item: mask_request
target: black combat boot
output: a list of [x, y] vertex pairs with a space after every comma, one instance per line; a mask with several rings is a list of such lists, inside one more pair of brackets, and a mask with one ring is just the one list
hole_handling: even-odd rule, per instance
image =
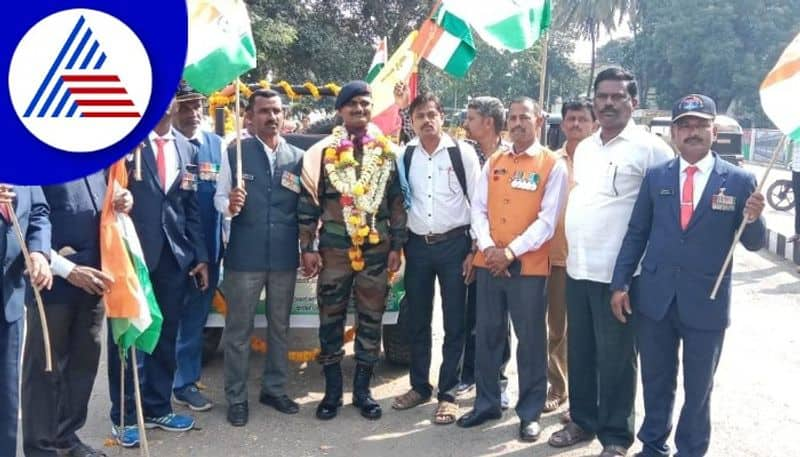
[[342, 398], [343, 394], [343, 379], [341, 367], [339, 363], [324, 365], [323, 369], [325, 378], [325, 393], [324, 397], [316, 409], [316, 417], [321, 420], [329, 420], [334, 418], [338, 414], [338, 410], [343, 404]]
[[353, 393], [353, 405], [360, 409], [361, 415], [366, 418], [371, 420], [375, 420], [380, 418], [382, 414], [381, 406], [372, 398], [369, 386], [373, 371], [373, 366], [362, 364], [357, 364], [355, 371]]

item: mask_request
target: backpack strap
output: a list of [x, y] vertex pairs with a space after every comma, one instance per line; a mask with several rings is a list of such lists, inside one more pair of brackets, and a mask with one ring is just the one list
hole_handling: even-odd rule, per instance
[[403, 158], [403, 162], [406, 179], [409, 180], [409, 175], [411, 162], [415, 148], [415, 146], [407, 146]]
[[466, 174], [459, 146], [457, 141], [454, 141], [455, 145], [454, 147], [447, 148], [452, 166], [464, 195], [469, 204], [469, 197], [466, 179]]

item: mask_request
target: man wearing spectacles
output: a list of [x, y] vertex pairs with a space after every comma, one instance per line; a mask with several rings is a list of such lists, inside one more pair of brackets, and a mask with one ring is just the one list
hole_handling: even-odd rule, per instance
[[[550, 437], [549, 443], [555, 447], [567, 447], [597, 437], [603, 446], [602, 457], [624, 456], [633, 442], [634, 404], [637, 368], [633, 329], [615, 319], [609, 306], [611, 295], [610, 285], [615, 261], [638, 193], [647, 168], [666, 161], [675, 155], [664, 141], [635, 125], [630, 117], [637, 106], [637, 84], [632, 74], [620, 68], [610, 68], [599, 73], [594, 82], [594, 110], [601, 129], [579, 144], [574, 155], [574, 185], [566, 210], [565, 225], [568, 246], [566, 291], [568, 331], [568, 371], [571, 422]], [[632, 284], [634, 303], [636, 280]]]

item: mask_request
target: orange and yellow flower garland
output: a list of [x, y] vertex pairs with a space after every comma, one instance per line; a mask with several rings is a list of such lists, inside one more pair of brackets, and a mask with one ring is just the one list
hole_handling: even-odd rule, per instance
[[[333, 143], [324, 150], [324, 167], [332, 186], [341, 194], [340, 200], [347, 232], [351, 239], [352, 245], [348, 253], [353, 271], [362, 271], [365, 265], [361, 248], [367, 240], [371, 244], [379, 244], [380, 236], [375, 225], [375, 217], [384, 196], [384, 192], [394, 166], [395, 155], [390, 140], [382, 135], [363, 138], [363, 154], [361, 164], [354, 158], [354, 145], [349, 139], [344, 127], [338, 126], [333, 131]], [[360, 176], [356, 171], [361, 166]]]

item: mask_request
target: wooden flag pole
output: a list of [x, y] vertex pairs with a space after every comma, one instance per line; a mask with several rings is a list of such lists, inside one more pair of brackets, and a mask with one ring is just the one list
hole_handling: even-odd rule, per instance
[[235, 121], [236, 137], [235, 141], [236, 147], [236, 170], [237, 182], [236, 186], [242, 189], [244, 188], [243, 170], [242, 163], [241, 132], [240, 119], [241, 119], [240, 110], [240, 81], [238, 77], [234, 82], [235, 88]]
[[[42, 298], [40, 292], [36, 287], [32, 287], [34, 294], [40, 319], [45, 353], [45, 372], [52, 372], [52, 362], [51, 347], [48, 326]], [[32, 262], [25, 240], [25, 237], [22, 231], [14, 209], [11, 203], [5, 203], [13, 225], [16, 236], [20, 245], [27, 268], [30, 273]]]
[[547, 31], [545, 31], [542, 40], [543, 46], [542, 50], [542, 54], [540, 76], [540, 80], [539, 103], [541, 109], [545, 111], [545, 93], [547, 70], [548, 55], [549, 35]]
[[[713, 300], [715, 299], [725, 273], [732, 259], [733, 253], [748, 222], [748, 217], [743, 217], [742, 221], [735, 235], [734, 239], [724, 262], [716, 280], [716, 282], [709, 298]], [[776, 161], [778, 155], [785, 145], [786, 139], [785, 134], [778, 143], [773, 153], [767, 168], [755, 191], [759, 193], [761, 192], [768, 176]], [[718, 158], [717, 160], [722, 160]]]
[[132, 368], [134, 379], [134, 383], [136, 414], [140, 437], [140, 447], [141, 455], [146, 457], [150, 456], [148, 443], [145, 428], [142, 407], [138, 368], [138, 364], [135, 347], [131, 345]]

